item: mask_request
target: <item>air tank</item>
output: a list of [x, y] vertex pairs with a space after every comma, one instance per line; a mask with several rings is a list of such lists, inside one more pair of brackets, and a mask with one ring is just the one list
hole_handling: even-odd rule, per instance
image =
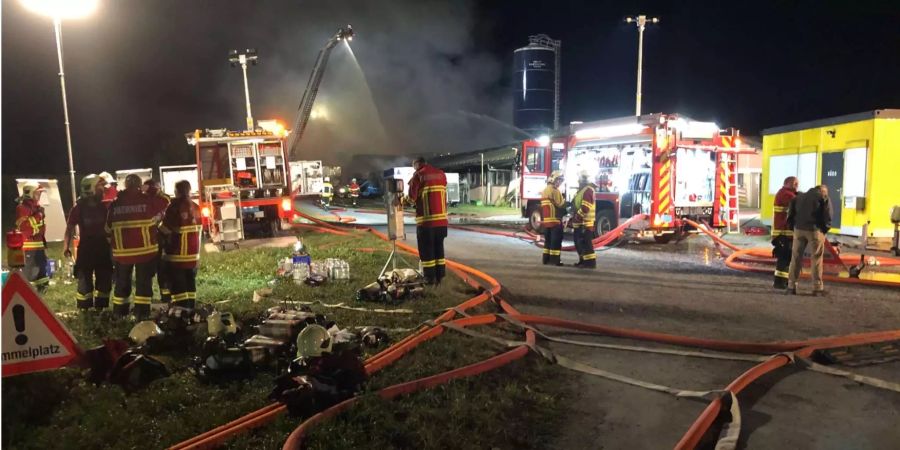
[[530, 45], [514, 50], [513, 84], [514, 88], [514, 108], [513, 121], [515, 126], [535, 136], [546, 134], [558, 126], [558, 59], [559, 41], [553, 40], [545, 35], [530, 36]]

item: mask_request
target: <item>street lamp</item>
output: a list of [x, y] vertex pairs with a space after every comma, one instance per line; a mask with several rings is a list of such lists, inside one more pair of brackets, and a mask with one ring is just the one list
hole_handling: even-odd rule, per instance
[[636, 108], [636, 116], [641, 116], [641, 99], [642, 95], [641, 91], [642, 77], [642, 62], [643, 40], [643, 35], [646, 24], [649, 23], [655, 24], [659, 23], [659, 18], [655, 17], [649, 18], [645, 15], [640, 15], [633, 17], [627, 17], [625, 20], [626, 23], [635, 23], [639, 31], [638, 57], [637, 70]]
[[231, 50], [229, 53], [229, 61], [232, 67], [236, 67], [236, 65], [240, 64], [243, 74], [247, 114], [247, 130], [254, 130], [254, 122], [252, 117], [247, 74], [247, 63], [249, 62], [255, 66], [258, 58], [256, 49], [246, 49], [243, 53], [239, 53], [238, 50]]
[[72, 200], [74, 205], [77, 199], [77, 194], [70, 128], [69, 116], [67, 106], [67, 101], [63, 59], [63, 53], [61, 29], [61, 23], [63, 19], [77, 19], [87, 17], [95, 11], [98, 5], [98, 0], [20, 0], [26, 9], [44, 16], [52, 18], [54, 26], [58, 57], [59, 71], [68, 155]]

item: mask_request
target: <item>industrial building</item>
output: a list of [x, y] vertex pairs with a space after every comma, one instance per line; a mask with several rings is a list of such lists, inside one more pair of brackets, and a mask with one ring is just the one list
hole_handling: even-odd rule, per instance
[[868, 224], [868, 238], [890, 238], [893, 234], [893, 225], [890, 220], [891, 207], [900, 204], [900, 178], [897, 174], [900, 158], [900, 109], [882, 109], [771, 128], [763, 130], [763, 155], [762, 220], [771, 225], [773, 214], [773, 198], [786, 176], [798, 176], [801, 192], [821, 183], [828, 187], [832, 203], [832, 233], [860, 237], [864, 227]]

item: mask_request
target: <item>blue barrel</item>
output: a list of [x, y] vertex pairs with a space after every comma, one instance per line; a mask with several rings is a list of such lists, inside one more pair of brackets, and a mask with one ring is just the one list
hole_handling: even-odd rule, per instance
[[514, 97], [514, 105], [513, 125], [534, 135], [547, 134], [553, 128], [555, 104], [555, 74], [556, 52], [551, 48], [535, 44], [514, 50], [514, 71], [513, 75]]

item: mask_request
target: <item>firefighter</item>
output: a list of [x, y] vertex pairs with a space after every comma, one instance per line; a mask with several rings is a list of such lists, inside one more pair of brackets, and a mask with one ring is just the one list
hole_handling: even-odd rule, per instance
[[542, 221], [541, 225], [544, 230], [544, 247], [542, 261], [545, 265], [551, 265], [562, 266], [561, 257], [561, 250], [563, 234], [562, 218], [565, 212], [565, 202], [559, 188], [565, 179], [559, 171], [553, 171], [547, 180], [547, 185], [541, 195], [541, 211]]
[[94, 174], [84, 176], [81, 182], [81, 196], [70, 211], [67, 221], [63, 253], [68, 259], [72, 256], [71, 245], [77, 226], [79, 236], [77, 257], [75, 264], [75, 274], [77, 278], [76, 306], [83, 311], [93, 307], [100, 311], [108, 307], [112, 284], [112, 268], [111, 251], [105, 230], [107, 214], [107, 204], [102, 201], [107, 184], [104, 179]]
[[46, 229], [44, 220], [45, 216], [44, 209], [40, 204], [41, 197], [44, 193], [44, 188], [35, 182], [27, 182], [22, 188], [22, 195], [19, 199], [16, 211], [16, 228], [24, 236], [24, 243], [23, 248], [25, 261], [23, 270], [26, 278], [40, 292], [44, 292], [49, 284], [49, 279], [47, 271], [47, 263], [45, 233]]
[[159, 228], [165, 242], [165, 252], [164, 257], [171, 281], [172, 297], [172, 306], [178, 306], [190, 309], [195, 308], [196, 298], [196, 278], [200, 247], [200, 236], [202, 232], [202, 219], [199, 206], [190, 199], [191, 185], [186, 179], [175, 184], [176, 198], [168, 205], [162, 223]]
[[417, 242], [419, 254], [425, 278], [428, 284], [439, 285], [446, 274], [443, 242], [447, 235], [448, 218], [447, 211], [446, 186], [446, 177], [443, 171], [427, 163], [424, 158], [420, 157], [413, 161], [414, 173], [409, 183], [408, 203], [414, 203], [416, 212], [416, 222]]
[[108, 206], [111, 202], [115, 200], [118, 194], [117, 181], [110, 173], [106, 172], [100, 172], [99, 177], [105, 180], [107, 184], [104, 192], [102, 201]]
[[771, 231], [773, 250], [772, 254], [776, 261], [773, 286], [776, 289], [786, 289], [788, 284], [788, 272], [791, 260], [793, 240], [793, 229], [788, 225], [787, 218], [788, 210], [791, 202], [796, 196], [799, 183], [797, 177], [790, 176], [784, 179], [783, 187], [777, 193], [774, 199], [774, 211], [772, 233]]
[[597, 187], [584, 172], [579, 178], [579, 189], [573, 200], [574, 215], [573, 224], [575, 246], [579, 257], [579, 262], [574, 265], [583, 268], [596, 268], [596, 253], [592, 242], [595, 237], [595, 194]]
[[358, 199], [360, 195], [360, 187], [357, 183], [357, 178], [352, 178], [349, 188], [350, 195], [353, 207], [357, 207], [358, 203]]
[[107, 220], [106, 230], [110, 235], [112, 242], [112, 251], [116, 274], [114, 294], [112, 298], [113, 312], [118, 316], [126, 316], [129, 311], [133, 271], [135, 275], [134, 315], [140, 320], [149, 317], [152, 294], [152, 283], [157, 264], [156, 260], [158, 249], [157, 241], [158, 227], [161, 217], [157, 201], [141, 193], [142, 180], [138, 175], [132, 174], [126, 177], [125, 188], [110, 205]]
[[333, 187], [330, 181], [330, 177], [324, 177], [322, 188], [320, 195], [320, 200], [324, 208], [327, 209], [330, 205], [332, 199], [333, 193]]
[[[172, 297], [171, 290], [171, 284], [168, 276], [169, 272], [166, 267], [166, 263], [162, 257], [163, 249], [163, 243], [159, 242], [158, 247], [156, 275], [157, 279], [157, 283], [160, 293], [162, 303], [169, 303]], [[142, 192], [156, 202], [155, 208], [160, 214], [164, 214], [172, 199], [162, 190], [158, 181], [153, 179], [149, 179], [144, 182]]]

